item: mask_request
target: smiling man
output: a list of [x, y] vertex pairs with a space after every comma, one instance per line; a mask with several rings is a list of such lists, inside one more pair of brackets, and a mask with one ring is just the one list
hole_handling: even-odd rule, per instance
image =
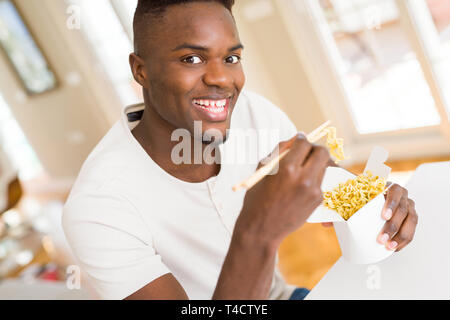
[[[134, 19], [135, 52], [130, 55], [130, 65], [135, 79], [143, 88], [144, 104], [127, 107], [122, 116], [86, 160], [64, 208], [63, 225], [68, 241], [81, 266], [101, 298], [112, 299], [302, 299], [306, 291], [286, 284], [276, 269], [277, 248], [286, 236], [303, 225], [311, 213], [323, 201], [320, 186], [326, 168], [331, 162], [327, 149], [308, 143], [282, 111], [262, 97], [242, 90], [245, 80], [241, 63], [242, 47], [232, 13], [233, 0], [200, 1], [176, 0], [140, 0]], [[393, 186], [387, 197], [385, 215], [387, 222], [378, 240], [392, 250], [401, 250], [412, 238], [418, 218], [404, 188]], [[278, 173], [268, 176], [247, 192], [233, 192], [231, 187], [254, 172], [259, 162], [278, 146], [282, 149], [292, 143], [291, 150], [280, 163]], [[189, 161], [174, 162], [173, 152], [179, 143], [179, 137], [187, 135], [190, 143], [183, 151]], [[200, 144], [200, 155], [212, 145], [216, 162], [195, 161], [199, 151], [193, 146]], [[257, 161], [223, 161], [243, 154], [253, 156]], [[239, 132], [243, 130], [254, 134], [248, 146]]]

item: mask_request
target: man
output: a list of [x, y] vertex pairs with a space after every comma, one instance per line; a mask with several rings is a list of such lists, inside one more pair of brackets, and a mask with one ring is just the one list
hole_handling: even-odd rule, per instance
[[[277, 247], [287, 235], [301, 226], [322, 200], [320, 185], [330, 158], [327, 149], [309, 143], [282, 112], [262, 97], [242, 90], [245, 80], [241, 63], [242, 47], [231, 10], [234, 0], [198, 1], [162, 1], [140, 0], [134, 19], [135, 52], [130, 55], [130, 64], [135, 80], [143, 87], [144, 105], [130, 107], [89, 156], [84, 165], [64, 209], [63, 224], [70, 245], [100, 296], [109, 299], [295, 299], [299, 291], [284, 282], [275, 268]], [[384, 242], [389, 249], [400, 251], [414, 235], [417, 216], [405, 190], [398, 186], [393, 186], [387, 197], [385, 214], [388, 221], [378, 240]], [[224, 160], [246, 152], [260, 161], [278, 146], [282, 149], [292, 142], [291, 150], [280, 163], [278, 173], [268, 176], [247, 192], [233, 192], [231, 187], [254, 172], [259, 163], [250, 161], [198, 161], [197, 155], [211, 154], [214, 160]], [[241, 129], [256, 132], [257, 139], [247, 148], [239, 148]], [[188, 147], [183, 149], [183, 161], [179, 162], [179, 137], [189, 133]]]

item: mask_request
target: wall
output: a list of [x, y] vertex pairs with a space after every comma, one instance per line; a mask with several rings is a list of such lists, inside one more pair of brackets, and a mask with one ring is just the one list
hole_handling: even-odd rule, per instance
[[309, 83], [301, 61], [299, 60], [276, 5], [270, 0], [241, 0], [236, 3], [234, 13], [242, 41], [245, 47], [243, 63], [247, 74], [247, 88], [263, 95], [276, 104], [285, 111], [300, 131], [310, 132], [326, 120], [319, 106], [318, 101]]
[[36, 1], [18, 0], [16, 5], [58, 78], [59, 85], [57, 89], [35, 96], [27, 96], [17, 76], [4, 55], [0, 55], [0, 67], [1, 71], [0, 89], [5, 99], [44, 167], [52, 178], [57, 179], [74, 178], [78, 172], [82, 163], [90, 151], [105, 133], [118, 114], [119, 106], [110, 91], [111, 89], [97, 70], [87, 47], [77, 30], [69, 30], [66, 26], [66, 8], [63, 1], [45, 0]]

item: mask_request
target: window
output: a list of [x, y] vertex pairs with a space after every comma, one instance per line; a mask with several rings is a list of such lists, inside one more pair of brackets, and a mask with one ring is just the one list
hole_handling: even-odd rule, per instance
[[13, 3], [13, 2], [5, 0], [0, 0], [0, 46], [5, 53], [23, 84], [29, 94], [39, 94], [56, 87], [56, 79], [46, 60]]
[[322, 12], [328, 23], [328, 32], [332, 33], [335, 45], [339, 53], [335, 58], [334, 62], [339, 71], [339, 75], [346, 91], [350, 102], [349, 106], [357, 131], [362, 134], [437, 125], [441, 122], [435, 106], [435, 102], [416, 55], [410, 43], [404, 26], [400, 20], [398, 9], [394, 0], [372, 1], [351, 0], [345, 1], [328, 0], [320, 2]]
[[413, 18], [417, 23], [417, 32], [424, 44], [424, 49], [433, 69], [436, 81], [440, 88], [445, 101], [445, 106], [450, 114], [450, 1], [446, 0], [427, 0], [425, 1], [413, 1], [408, 8], [411, 12]]
[[[124, 106], [136, 103], [142, 101], [139, 90], [134, 82], [128, 62], [128, 56], [133, 51], [132, 42], [127, 32], [128, 27], [124, 27], [118, 13], [127, 15], [126, 11], [115, 11], [120, 8], [115, 5], [109, 0], [67, 0], [68, 3], [79, 6], [81, 14], [81, 28], [97, 57], [98, 62], [107, 74]], [[114, 4], [123, 4], [120, 9], [132, 8], [131, 2], [137, 4], [137, 1], [127, 0], [128, 4], [124, 5], [125, 1], [119, 2], [115, 0]]]
[[346, 148], [352, 159], [346, 163], [364, 161], [372, 148], [377, 145], [381, 145], [389, 150], [391, 158], [446, 156], [450, 153], [450, 129], [449, 118], [450, 92], [449, 88], [450, 68], [448, 45], [449, 20], [446, 11], [448, 0], [284, 0], [276, 3], [291, 38], [324, 114], [338, 129], [340, 134], [346, 141]]
[[117, 15], [121, 22], [124, 29], [129, 37], [130, 41], [133, 41], [133, 21], [135, 10], [137, 6], [137, 0], [111, 0], [111, 4], [112, 4]]
[[12, 114], [7, 104], [0, 94], [0, 144], [5, 153], [9, 156], [11, 161], [19, 172], [19, 175], [22, 180], [28, 180], [34, 178], [44, 172], [39, 160], [26, 138]]

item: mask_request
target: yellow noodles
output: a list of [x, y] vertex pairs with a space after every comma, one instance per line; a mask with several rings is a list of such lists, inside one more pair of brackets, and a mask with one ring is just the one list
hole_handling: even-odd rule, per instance
[[337, 163], [342, 160], [346, 159], [346, 156], [344, 155], [343, 146], [343, 139], [341, 138], [337, 138], [336, 135], [336, 128], [334, 127], [328, 127], [323, 130], [328, 133], [327, 134], [327, 141], [326, 143], [329, 150], [331, 154], [335, 157], [336, 161], [335, 162]]
[[371, 200], [384, 191], [386, 183], [386, 179], [375, 176], [369, 171], [364, 174], [356, 177], [356, 178], [347, 180], [345, 183], [340, 183], [339, 186], [330, 191], [324, 192], [324, 201], [323, 203], [325, 207], [335, 210], [346, 220], [347, 220], [356, 212]]

